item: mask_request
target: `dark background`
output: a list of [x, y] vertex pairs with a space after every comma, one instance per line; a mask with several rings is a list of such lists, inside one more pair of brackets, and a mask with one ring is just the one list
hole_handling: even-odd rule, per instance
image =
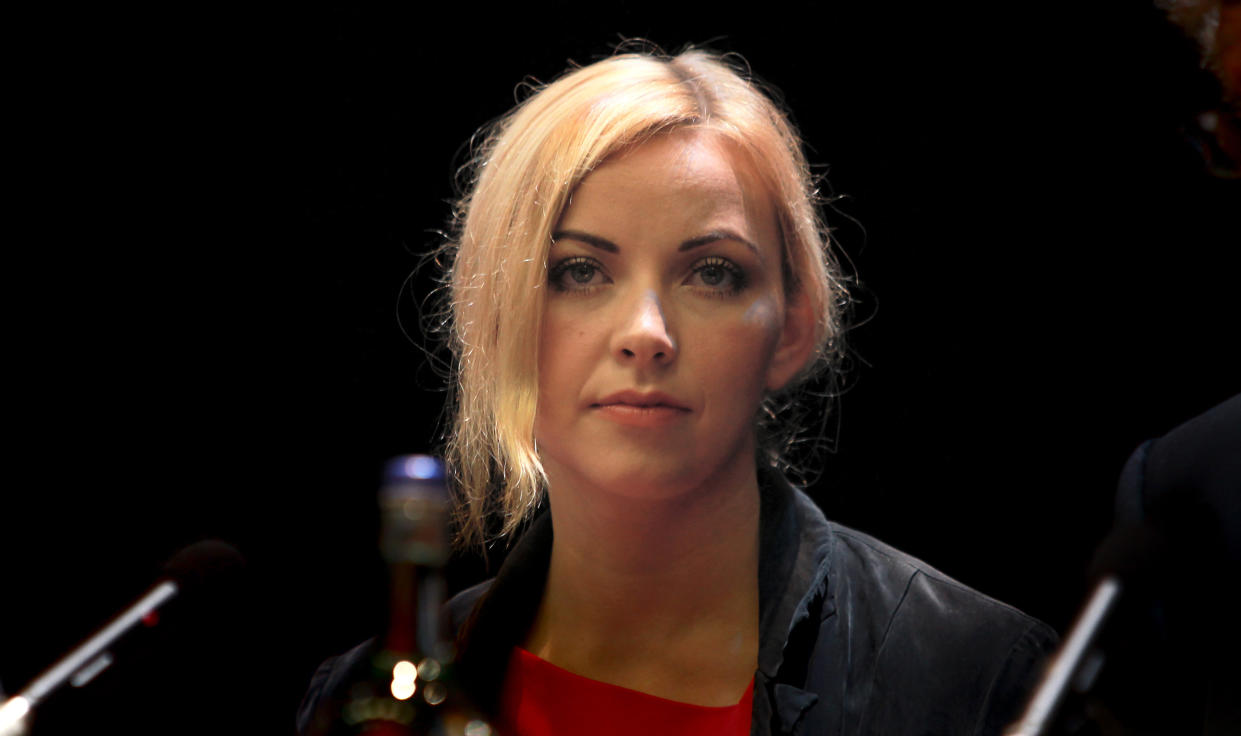
[[[759, 76], [780, 89], [836, 202], [826, 215], [860, 281], [853, 356], [815, 496], [831, 519], [863, 529], [1064, 630], [1084, 595], [1083, 569], [1109, 524], [1116, 477], [1132, 449], [1241, 390], [1236, 338], [1237, 183], [1207, 177], [1182, 130], [1213, 94], [1190, 49], [1153, 9], [1106, 3], [1077, 7], [996, 4], [840, 5], [787, 2], [693, 12], [620, 4], [605, 12], [578, 4], [496, 12], [465, 4], [436, 12], [291, 11], [287, 14], [71, 15], [11, 18], [9, 246], [7, 250], [9, 475], [0, 509], [0, 681], [10, 695], [142, 592], [174, 551], [205, 536], [230, 540], [249, 560], [249, 594], [229, 606], [229, 636], [197, 635], [194, 647], [160, 644], [149, 666], [119, 660], [97, 689], [69, 692], [47, 704], [35, 733], [70, 731], [76, 723], [218, 722], [243, 732], [287, 732], [303, 688], [317, 663], [376, 633], [384, 599], [373, 511], [379, 468], [389, 455], [433, 449], [442, 396], [418, 329], [430, 274], [411, 275], [446, 221], [462, 145], [476, 128], [507, 110], [522, 79], [553, 80], [568, 64], [603, 57], [621, 38], [644, 37], [674, 51], [689, 41], [744, 55]], [[482, 564], [462, 559], [450, 568], [454, 589], [483, 578]]]

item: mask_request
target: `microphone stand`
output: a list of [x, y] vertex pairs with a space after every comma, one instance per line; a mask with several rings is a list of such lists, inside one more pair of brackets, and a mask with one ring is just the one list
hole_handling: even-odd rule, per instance
[[74, 687], [83, 687], [112, 663], [112, 657], [106, 650], [143, 619], [175, 596], [180, 588], [175, 581], [165, 580], [152, 588], [141, 598], [115, 618], [105, 627], [52, 666], [18, 694], [8, 699], [0, 708], [0, 736], [18, 736], [25, 733], [27, 716], [35, 706], [67, 681]]
[[1086, 605], [1074, 623], [1068, 636], [1054, 656], [1043, 678], [1031, 697], [1023, 716], [1005, 731], [1005, 736], [1035, 736], [1046, 733], [1075, 676], [1081, 668], [1093, 643], [1121, 592], [1121, 582], [1113, 575], [1102, 579], [1095, 587]]

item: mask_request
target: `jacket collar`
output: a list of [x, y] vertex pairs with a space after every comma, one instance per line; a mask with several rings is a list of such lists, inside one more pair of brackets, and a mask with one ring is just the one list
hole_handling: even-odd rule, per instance
[[[551, 554], [553, 535], [550, 513], [545, 508], [537, 514], [508, 555], [497, 574], [490, 582], [459, 630], [458, 653], [462, 682], [475, 706], [493, 715], [499, 712], [500, 698], [511, 650], [523, 642], [533, 624], [546, 582]], [[470, 589], [457, 598], [463, 597], [476, 589]], [[448, 607], [458, 602], [455, 598]]]
[[760, 476], [761, 500], [759, 580], [760, 604], [760, 645], [752, 733], [767, 734], [773, 726], [781, 733], [796, 734], [807, 710], [818, 702], [819, 696], [802, 688], [820, 623], [835, 613], [829, 582], [832, 537], [828, 523], [813, 502], [778, 473], [769, 471]]
[[834, 609], [828, 595], [828, 568], [830, 561], [830, 535], [827, 523], [821, 513], [805, 495], [792, 487], [782, 475], [769, 471], [762, 479], [761, 488], [759, 584], [760, 600], [760, 646], [758, 670], [770, 678], [775, 678], [784, 662], [786, 645], [795, 627], [810, 616], [813, 606], [826, 618]]

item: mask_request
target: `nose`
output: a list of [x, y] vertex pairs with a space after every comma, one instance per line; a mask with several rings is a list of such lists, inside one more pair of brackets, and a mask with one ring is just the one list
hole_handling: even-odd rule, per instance
[[664, 365], [670, 363], [675, 359], [677, 351], [676, 343], [672, 335], [664, 308], [657, 293], [649, 289], [638, 296], [637, 304], [631, 304], [623, 321], [614, 338], [613, 353], [622, 362], [628, 363]]

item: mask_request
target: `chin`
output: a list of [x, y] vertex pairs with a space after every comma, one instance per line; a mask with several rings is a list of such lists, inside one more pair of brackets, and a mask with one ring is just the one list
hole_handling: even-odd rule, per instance
[[623, 498], [654, 500], [671, 500], [710, 490], [718, 485], [723, 475], [734, 470], [733, 456], [703, 458], [688, 452], [671, 452], [655, 454], [648, 452], [627, 452], [613, 449], [591, 463], [558, 464], [555, 460], [544, 460], [553, 489], [559, 478], [568, 487], [589, 488], [596, 492]]

